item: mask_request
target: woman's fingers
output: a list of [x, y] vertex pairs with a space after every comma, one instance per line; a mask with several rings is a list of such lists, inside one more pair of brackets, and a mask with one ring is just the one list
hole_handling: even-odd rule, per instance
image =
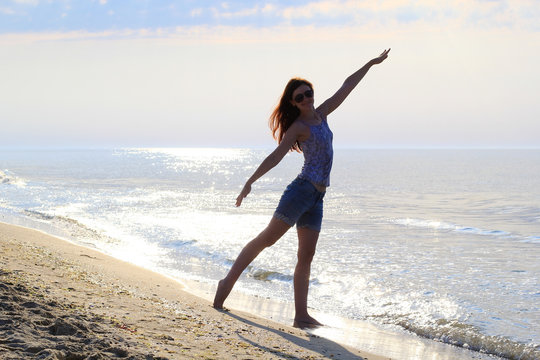
[[241, 204], [243, 200], [246, 196], [243, 191], [242, 191], [238, 197], [237, 197], [236, 201], [236, 205], [238, 208]]
[[236, 207], [239, 207], [241, 205], [242, 201], [243, 198], [240, 196], [238, 196], [236, 200]]
[[391, 49], [390, 48], [383, 51], [378, 58], [374, 59], [375, 63], [380, 63], [385, 60], [388, 56], [388, 54]]
[[385, 58], [387, 57], [389, 52], [390, 52], [391, 48], [387, 49], [386, 49], [381, 53], [380, 57], [385, 57]]

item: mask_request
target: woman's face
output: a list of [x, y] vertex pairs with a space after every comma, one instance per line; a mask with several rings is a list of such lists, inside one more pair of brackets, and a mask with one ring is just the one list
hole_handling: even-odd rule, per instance
[[305, 109], [312, 109], [314, 101], [313, 91], [307, 84], [303, 84], [296, 89], [295, 89], [292, 95], [292, 101], [291, 99], [292, 104], [300, 109], [300, 110]]

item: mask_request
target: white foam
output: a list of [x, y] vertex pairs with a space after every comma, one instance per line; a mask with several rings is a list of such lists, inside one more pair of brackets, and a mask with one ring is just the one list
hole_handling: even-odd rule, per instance
[[528, 243], [540, 244], [540, 236], [531, 236], [526, 238], [522, 240], [521, 241], [521, 242]]
[[492, 236], [497, 236], [512, 237], [512, 234], [508, 232], [499, 230], [487, 230], [474, 227], [464, 226], [447, 222], [435, 220], [415, 219], [406, 218], [404, 219], [396, 219], [391, 222], [395, 223], [395, 224], [413, 227], [434, 229], [435, 230], [444, 230], [460, 232], [473, 234], [477, 235]]
[[14, 185], [15, 186], [21, 188], [26, 186], [26, 182], [24, 179], [11, 175], [8, 173], [1, 170], [0, 171], [0, 184]]

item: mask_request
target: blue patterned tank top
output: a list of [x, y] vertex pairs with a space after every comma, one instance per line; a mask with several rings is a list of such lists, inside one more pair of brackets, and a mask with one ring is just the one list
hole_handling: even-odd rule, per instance
[[304, 179], [308, 180], [317, 185], [326, 186], [330, 186], [330, 172], [332, 167], [333, 157], [333, 149], [332, 145], [333, 135], [328, 125], [326, 117], [319, 114], [322, 118], [321, 124], [315, 125], [309, 125], [311, 134], [309, 138], [300, 143], [303, 154], [305, 159], [303, 167], [298, 177]]

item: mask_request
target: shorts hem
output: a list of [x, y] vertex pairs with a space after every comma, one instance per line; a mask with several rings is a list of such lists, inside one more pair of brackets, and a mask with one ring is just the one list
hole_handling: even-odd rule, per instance
[[297, 228], [304, 228], [319, 232], [320, 234], [321, 228], [319, 227], [317, 227], [306, 224], [300, 225], [296, 224]]
[[273, 217], [274, 217], [285, 222], [286, 223], [290, 226], [294, 226], [295, 222], [288, 217], [284, 215], [277, 211], [275, 211], [273, 215]]

